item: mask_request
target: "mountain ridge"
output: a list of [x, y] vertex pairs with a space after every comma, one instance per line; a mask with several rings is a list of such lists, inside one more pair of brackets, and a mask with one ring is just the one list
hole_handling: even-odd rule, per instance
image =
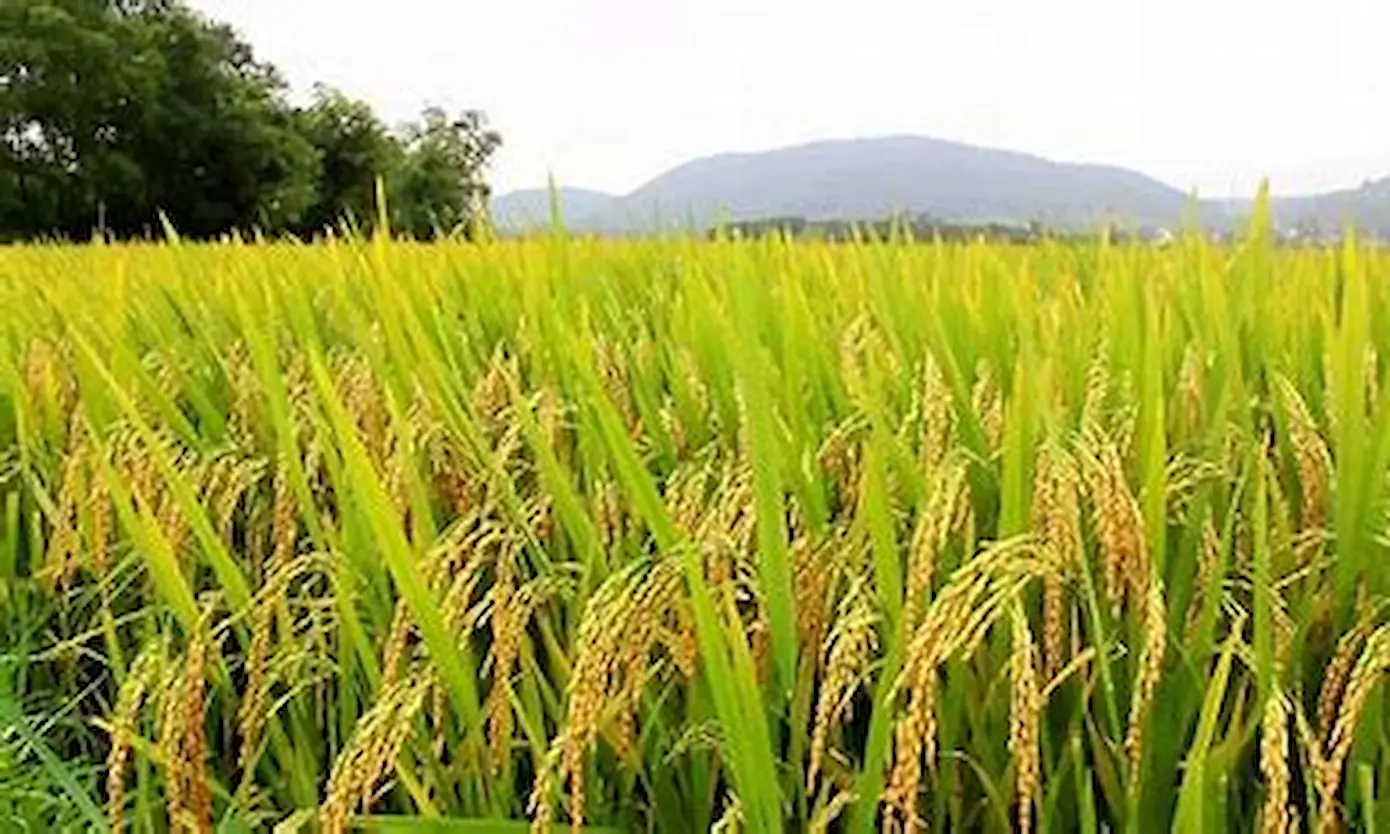
[[[624, 195], [567, 187], [558, 191], [566, 225], [575, 230], [609, 233], [648, 231], [672, 227], [705, 228], [719, 221], [753, 221], [790, 216], [812, 220], [867, 220], [901, 212], [951, 222], [1041, 223], [1058, 228], [1093, 228], [1106, 223], [1158, 227], [1179, 226], [1193, 209], [1192, 195], [1137, 170], [1115, 165], [1056, 161], [1035, 154], [909, 134], [863, 138], [824, 139], [760, 151], [725, 152], [689, 160], [666, 170]], [[1328, 229], [1348, 217], [1376, 232], [1390, 232], [1390, 181], [1389, 177], [1355, 189], [1274, 199], [1275, 221], [1283, 225]], [[527, 189], [498, 196], [493, 213], [503, 228], [532, 228], [549, 222], [549, 190]], [[1248, 200], [1210, 199], [1196, 202], [1196, 219], [1206, 227], [1229, 228], [1246, 211]], [[530, 223], [515, 224], [521, 205], [532, 207]]]
[[[494, 198], [492, 202], [493, 219], [503, 227], [547, 225], [550, 221], [552, 192], [550, 188], [527, 188], [507, 192]], [[555, 194], [559, 199], [562, 217], [568, 219], [578, 216], [587, 216], [603, 210], [608, 204], [620, 197], [602, 191], [568, 186], [560, 187], [556, 186]]]

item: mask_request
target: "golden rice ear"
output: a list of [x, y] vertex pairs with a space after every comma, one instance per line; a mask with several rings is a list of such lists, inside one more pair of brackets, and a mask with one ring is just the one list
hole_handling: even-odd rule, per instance
[[211, 832], [213, 824], [212, 785], [207, 766], [208, 748], [205, 728], [207, 671], [212, 638], [210, 607], [205, 610], [188, 636], [182, 662], [168, 665], [159, 688], [160, 702], [157, 762], [161, 768], [168, 820], [172, 829], [205, 832]]
[[1184, 430], [1194, 432], [1199, 429], [1203, 411], [1203, 403], [1206, 368], [1206, 362], [1198, 341], [1192, 339], [1184, 348], [1177, 388]]
[[210, 617], [205, 615], [186, 648], [182, 700], [184, 732], [183, 753], [189, 766], [189, 800], [193, 831], [211, 832], [213, 825], [212, 784], [207, 765], [208, 749], [206, 734], [206, 697], [208, 658], [211, 639], [209, 624]]
[[996, 622], [1016, 605], [1027, 585], [1059, 574], [1062, 569], [1054, 554], [1032, 548], [1026, 537], [992, 544], [957, 570], [937, 595], [921, 623], [910, 636], [902, 669], [892, 688], [888, 704], [896, 716], [890, 769], [882, 798], [886, 826], [914, 830], [920, 822], [919, 793], [922, 787], [923, 763], [935, 768], [938, 725], [936, 706], [940, 665], [950, 658], [969, 657], [977, 651]]
[[1359, 658], [1362, 647], [1375, 628], [1374, 620], [1364, 615], [1352, 629], [1340, 637], [1323, 673], [1316, 715], [1320, 737], [1324, 743], [1330, 738], [1340, 702], [1353, 668]]
[[489, 762], [494, 774], [501, 774], [512, 740], [515, 723], [513, 709], [513, 678], [523, 650], [528, 628], [537, 610], [559, 592], [563, 583], [550, 576], [534, 579], [517, 588], [514, 577], [517, 569], [514, 563], [518, 549], [511, 540], [501, 545], [497, 562], [497, 579], [488, 594], [490, 606], [487, 618], [492, 641], [483, 665], [490, 676], [490, 687], [484, 704], [489, 750]]
[[1325, 521], [1331, 494], [1335, 484], [1335, 474], [1330, 452], [1301, 395], [1286, 378], [1280, 377], [1278, 381], [1289, 425], [1289, 439], [1297, 462], [1299, 487], [1302, 500], [1299, 518], [1304, 532], [1321, 529]]
[[1221, 542], [1213, 520], [1208, 516], [1203, 525], [1198, 551], [1198, 567], [1185, 617], [1184, 639], [1189, 641], [1193, 640], [1200, 623], [1202, 613], [1212, 595], [1219, 595], [1221, 583]]
[[554, 809], [553, 796], [559, 792], [558, 772], [560, 767], [559, 760], [565, 748], [558, 737], [542, 759], [540, 767], [527, 800], [527, 813], [531, 821], [530, 829], [533, 834], [549, 834], [554, 820]]
[[966, 461], [962, 456], [954, 455], [943, 461], [933, 480], [934, 486], [919, 515], [915, 531], [909, 546], [907, 595], [904, 617], [909, 629], [916, 625], [926, 607], [937, 562], [951, 535], [953, 523], [961, 505], [968, 502]]
[[1004, 414], [1002, 393], [997, 382], [993, 368], [988, 361], [981, 359], [977, 366], [976, 381], [972, 389], [972, 398], [971, 407], [979, 422], [990, 452], [998, 449], [1002, 438]]
[[1086, 433], [1081, 439], [1082, 471], [1093, 510], [1092, 521], [1100, 551], [1103, 589], [1112, 608], [1116, 611], [1127, 601], [1133, 605], [1144, 604], [1150, 577], [1150, 565], [1142, 513], [1138, 502], [1128, 486], [1118, 445], [1114, 440], [1102, 434]]
[[1016, 603], [1011, 607], [1011, 617], [1013, 648], [1010, 659], [1010, 676], [1011, 692], [1009, 748], [1014, 758], [1016, 775], [1015, 790], [1018, 830], [1026, 834], [1032, 830], [1035, 806], [1041, 796], [1042, 774], [1040, 741], [1043, 698], [1038, 677], [1037, 654], [1030, 630], [1020, 604]]
[[373, 788], [391, 768], [401, 748], [413, 730], [415, 718], [421, 710], [426, 696], [437, 683], [431, 673], [423, 672], [380, 692], [376, 702], [359, 720], [348, 742], [333, 764], [319, 815], [324, 831], [339, 834], [347, 831], [349, 818], [357, 809], [369, 810]]
[[798, 639], [801, 652], [810, 657], [813, 664], [812, 673], [818, 672], [824, 658], [821, 646], [830, 627], [829, 614], [831, 584], [836, 573], [830, 564], [831, 555], [840, 555], [828, 547], [816, 547], [807, 535], [798, 533], [794, 535], [789, 548], [793, 567], [793, 593]]
[[[1077, 569], [1084, 555], [1082, 548], [1081, 517], [1079, 503], [1079, 476], [1073, 457], [1059, 444], [1049, 441], [1040, 446], [1035, 459], [1033, 497], [1030, 512], [1030, 526], [1040, 546], [1053, 552], [1066, 573]], [[1042, 672], [1044, 679], [1051, 680], [1065, 664], [1067, 605], [1064, 579], [1061, 575], [1048, 577], [1044, 582]]]
[[570, 671], [564, 722], [551, 747], [556, 760], [555, 781], [567, 787], [569, 815], [573, 826], [582, 826], [586, 813], [586, 761], [609, 720], [615, 731], [611, 738], [621, 758], [628, 754], [640, 695], [647, 683], [655, 649], [671, 650], [664, 623], [669, 612], [685, 605], [682, 571], [677, 558], [672, 555], [649, 564], [638, 563], [610, 577], [590, 598], [576, 636], [577, 653]]
[[1087, 369], [1085, 380], [1085, 387], [1080, 424], [1083, 432], [1103, 431], [1106, 427], [1107, 418], [1106, 407], [1112, 383], [1109, 361], [1109, 344], [1107, 334], [1102, 334], [1095, 348], [1093, 357]]
[[879, 619], [866, 590], [850, 594], [845, 600], [827, 641], [825, 665], [815, 706], [806, 791], [811, 793], [824, 761], [830, 733], [844, 723], [854, 693], [866, 675], [869, 664], [873, 661], [879, 646], [877, 630]]
[[484, 705], [489, 746], [489, 764], [494, 774], [500, 773], [513, 730], [512, 695], [512, 672], [518, 655], [525, 625], [525, 613], [516, 587], [515, 572], [509, 560], [499, 563], [494, 583], [488, 594], [491, 603], [488, 622], [492, 637], [485, 666], [491, 671], [491, 684]]
[[931, 472], [941, 463], [949, 448], [954, 419], [953, 404], [953, 395], [934, 356], [929, 351], [925, 357], [920, 392], [921, 423], [920, 454], [924, 470]]
[[1131, 703], [1128, 729], [1125, 740], [1125, 748], [1129, 758], [1132, 786], [1137, 787], [1144, 749], [1145, 728], [1148, 723], [1155, 692], [1162, 673], [1167, 641], [1167, 624], [1166, 605], [1161, 581], [1155, 579], [1150, 582], [1145, 602], [1143, 621], [1144, 638]]
[[276, 613], [289, 582], [283, 571], [279, 571], [267, 580], [259, 599], [254, 603], [251, 625], [251, 641], [245, 660], [246, 680], [238, 705], [238, 734], [241, 740], [238, 763], [242, 770], [242, 784], [250, 784], [255, 751], [260, 743], [266, 713], [269, 708], [270, 678], [268, 669], [272, 652], [272, 642]]
[[1390, 624], [1377, 629], [1368, 637], [1350, 676], [1326, 741], [1322, 765], [1313, 776], [1321, 801], [1318, 829], [1322, 831], [1335, 831], [1338, 825], [1338, 809], [1335, 798], [1340, 786], [1345, 761], [1349, 755], [1366, 705], [1373, 691], [1390, 668]]
[[186, 688], [182, 670], [175, 666], [167, 669], [160, 687], [161, 694], [157, 748], [159, 760], [163, 767], [165, 801], [171, 829], [184, 826], [187, 813], [187, 764], [183, 756], [183, 739], [187, 714], [184, 710], [180, 695]]
[[116, 703], [110, 718], [110, 749], [107, 756], [107, 773], [106, 780], [108, 821], [113, 832], [121, 834], [126, 824], [125, 793], [126, 781], [134, 740], [137, 734], [142, 706], [149, 700], [157, 700], [157, 692], [150, 692], [164, 675], [166, 648], [162, 641], [152, 641], [134, 661], [125, 680], [118, 691]]
[[1290, 744], [1288, 703], [1283, 693], [1276, 690], [1268, 698], [1262, 715], [1259, 766], [1265, 785], [1265, 797], [1261, 814], [1260, 829], [1263, 834], [1287, 834], [1293, 830], [1293, 820], [1289, 809], [1291, 777], [1289, 754]]

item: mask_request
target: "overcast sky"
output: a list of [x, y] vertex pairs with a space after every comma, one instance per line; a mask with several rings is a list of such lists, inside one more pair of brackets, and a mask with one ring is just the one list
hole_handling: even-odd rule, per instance
[[1262, 175], [1269, 175], [1277, 192], [1292, 193], [1347, 186], [1390, 173], [1390, 0], [871, 0], [192, 0], [195, 6], [234, 25], [302, 91], [318, 80], [370, 101], [392, 122], [410, 118], [426, 104], [483, 108], [505, 139], [492, 179], [500, 189], [543, 184], [552, 170], [561, 183], [625, 193], [673, 164], [711, 153], [771, 148], [821, 138], [911, 133], [1031, 152], [1059, 160], [1122, 164], [1208, 196], [1251, 192]]

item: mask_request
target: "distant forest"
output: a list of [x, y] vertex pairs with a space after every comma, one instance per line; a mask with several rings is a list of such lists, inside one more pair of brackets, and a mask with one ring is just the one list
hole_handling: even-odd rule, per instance
[[[953, 242], [983, 240], [998, 243], [1029, 244], [1046, 240], [1075, 242], [1099, 239], [1103, 235], [1113, 242], [1139, 242], [1163, 245], [1174, 241], [1178, 231], [1160, 227], [1115, 225], [1087, 230], [1049, 226], [1039, 222], [1020, 224], [1000, 222], [958, 222], [923, 215], [857, 220], [812, 220], [801, 217], [783, 217], [723, 223], [706, 231], [709, 238], [753, 239], [776, 236], [833, 242], [907, 240]], [[1288, 229], [1270, 228], [1269, 233], [1275, 245], [1326, 244], [1341, 241], [1342, 231], [1295, 227]], [[1202, 229], [1202, 234], [1212, 241], [1229, 243], [1239, 238], [1250, 223], [1250, 217], [1240, 217], [1224, 230]], [[1363, 236], [1363, 242], [1379, 243], [1381, 239], [1372, 234], [1369, 240]]]
[[[969, 223], [953, 222], [927, 216], [918, 216], [863, 220], [811, 220], [800, 217], [787, 217], [722, 224], [709, 230], [709, 237], [756, 238], [778, 235], [796, 238], [842, 242], [857, 240], [886, 240], [897, 239], [958, 241], [984, 239], [994, 242], [1026, 244], [1046, 239], [1078, 239], [1099, 237], [1100, 231], [1080, 232], [1048, 228], [1040, 223], [1019, 224], [1001, 223]], [[1137, 240], [1161, 242], [1172, 237], [1166, 230], [1153, 228], [1127, 229], [1117, 227], [1108, 231], [1112, 240]]]

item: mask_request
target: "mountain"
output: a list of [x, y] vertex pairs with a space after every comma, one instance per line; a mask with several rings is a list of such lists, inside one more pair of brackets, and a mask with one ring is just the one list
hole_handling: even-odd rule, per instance
[[1274, 201], [1274, 220], [1282, 227], [1336, 232], [1342, 230], [1350, 220], [1360, 229], [1385, 234], [1390, 233], [1390, 176], [1379, 180], [1368, 182], [1356, 189], [1343, 190], [1305, 197], [1284, 198]]
[[[957, 223], [1027, 223], [1035, 220], [1054, 228], [1086, 230], [1111, 221], [1127, 226], [1177, 226], [1193, 209], [1188, 194], [1141, 173], [1115, 166], [1057, 162], [1029, 154], [914, 136], [892, 136], [880, 138], [829, 140], [761, 152], [718, 155], [687, 162], [660, 175], [622, 197], [570, 189], [561, 191], [563, 213], [570, 228], [603, 232], [649, 231], [662, 227], [706, 228], [717, 222], [796, 218], [811, 220], [871, 220], [902, 212]], [[1390, 235], [1390, 182], [1390, 178], [1350, 191], [1275, 201], [1276, 222], [1286, 228], [1299, 224], [1340, 230], [1346, 217], [1353, 216], [1360, 227]], [[542, 189], [505, 195], [493, 203], [498, 216], [544, 223], [548, 215], [548, 192]], [[1229, 230], [1248, 210], [1248, 202], [1221, 200], [1199, 202], [1196, 217], [1206, 227]]]
[[733, 221], [794, 216], [817, 220], [874, 218], [901, 211], [956, 221], [1040, 221], [1059, 226], [1094, 225], [1108, 218], [1139, 223], [1175, 223], [1188, 200], [1182, 192], [1141, 174], [1120, 168], [1060, 163], [1017, 152], [990, 149], [934, 139], [907, 136], [870, 139], [824, 141], [766, 152], [722, 155], [686, 163], [654, 179], [620, 201], [608, 214], [610, 224], [622, 228], [659, 222], [681, 224], [689, 220], [702, 227], [722, 217]]
[[[1361, 187], [1309, 195], [1276, 197], [1272, 199], [1272, 221], [1277, 229], [1300, 236], [1336, 236], [1351, 224], [1360, 232], [1382, 239], [1390, 238], [1390, 176], [1377, 180], [1366, 181]], [[1206, 225], [1231, 230], [1239, 230], [1248, 224], [1254, 200], [1239, 198], [1207, 201], [1203, 205], [1203, 215]]]
[[[491, 208], [494, 221], [501, 229], [523, 229], [549, 226], [552, 194], [546, 187], [509, 192], [493, 199]], [[616, 196], [597, 191], [578, 188], [565, 187], [558, 189], [561, 216], [568, 222], [598, 215], [608, 211], [617, 200]]]

